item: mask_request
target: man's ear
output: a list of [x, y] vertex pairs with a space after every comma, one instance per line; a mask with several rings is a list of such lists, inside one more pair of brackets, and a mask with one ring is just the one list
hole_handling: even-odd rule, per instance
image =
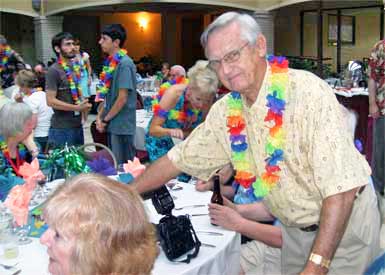
[[266, 48], [266, 39], [263, 34], [259, 34], [256, 41], [256, 48], [258, 52], [259, 57], [263, 57], [266, 56], [267, 49]]
[[116, 39], [112, 41], [114, 42], [113, 43], [115, 47], [119, 47], [120, 49], [120, 39]]
[[59, 46], [55, 46], [54, 48], [56, 53], [60, 54], [60, 47]]

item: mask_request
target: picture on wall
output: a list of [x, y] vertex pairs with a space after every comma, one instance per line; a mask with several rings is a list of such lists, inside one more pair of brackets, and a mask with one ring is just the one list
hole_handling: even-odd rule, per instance
[[[353, 45], [355, 44], [355, 18], [356, 17], [352, 16], [341, 15], [341, 40], [342, 44]], [[328, 40], [329, 44], [336, 45], [337, 39], [337, 15], [330, 15], [329, 13], [328, 18]]]

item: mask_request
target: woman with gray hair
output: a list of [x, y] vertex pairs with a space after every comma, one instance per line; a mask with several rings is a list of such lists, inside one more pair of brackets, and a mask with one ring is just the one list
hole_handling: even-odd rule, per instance
[[168, 88], [164, 93], [159, 102], [153, 102], [154, 115], [148, 126], [145, 140], [146, 144], [146, 148], [149, 155], [150, 161], [154, 161], [167, 153], [174, 145], [172, 138], [184, 139], [188, 136], [190, 132], [204, 120], [210, 108], [214, 101], [218, 85], [218, 80], [215, 72], [210, 69], [207, 61], [199, 60], [194, 66], [189, 69], [188, 74], [189, 84], [176, 84]]
[[84, 275], [125, 274], [150, 274], [155, 260], [158, 254], [154, 227], [148, 221], [141, 198], [131, 187], [121, 184], [105, 176], [94, 174], [84, 174], [72, 178], [60, 186], [44, 205], [43, 217], [48, 226], [47, 231], [42, 235], [40, 240], [42, 244], [47, 246], [47, 251], [49, 258], [49, 272], [54, 275], [63, 275], [80, 274]]
[[25, 161], [30, 162], [32, 152], [28, 152], [22, 142], [26, 143], [36, 125], [37, 117], [33, 115], [31, 109], [27, 104], [23, 103], [12, 102], [4, 105], [0, 110], [0, 135], [4, 138], [0, 143], [0, 174], [5, 174], [9, 171], [19, 176], [19, 168]]

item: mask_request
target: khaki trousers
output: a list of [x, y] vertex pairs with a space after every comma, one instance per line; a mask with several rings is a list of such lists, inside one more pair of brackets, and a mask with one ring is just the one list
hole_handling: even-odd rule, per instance
[[[379, 255], [380, 251], [379, 244], [380, 224], [380, 220], [376, 196], [372, 187], [368, 184], [364, 191], [356, 198], [348, 225], [341, 241], [337, 249], [329, 270], [329, 274], [362, 274], [370, 263]], [[310, 251], [317, 232], [305, 232], [297, 228], [282, 225], [283, 242], [282, 253], [282, 274], [297, 274], [303, 270], [311, 251]]]
[[271, 247], [259, 241], [254, 240], [241, 245], [241, 256], [240, 261], [242, 269], [246, 275], [262, 275], [260, 274], [269, 275], [281, 275], [281, 249], [277, 248]]

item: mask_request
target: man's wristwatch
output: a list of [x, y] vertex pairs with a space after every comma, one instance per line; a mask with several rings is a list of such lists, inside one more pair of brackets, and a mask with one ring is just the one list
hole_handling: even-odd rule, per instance
[[107, 121], [104, 119], [102, 119], [102, 123], [107, 124], [110, 122], [108, 121]]
[[329, 269], [331, 261], [328, 259], [326, 259], [320, 255], [313, 253], [311, 253], [309, 257], [309, 261], [310, 261], [315, 264], [325, 268], [328, 269]]

